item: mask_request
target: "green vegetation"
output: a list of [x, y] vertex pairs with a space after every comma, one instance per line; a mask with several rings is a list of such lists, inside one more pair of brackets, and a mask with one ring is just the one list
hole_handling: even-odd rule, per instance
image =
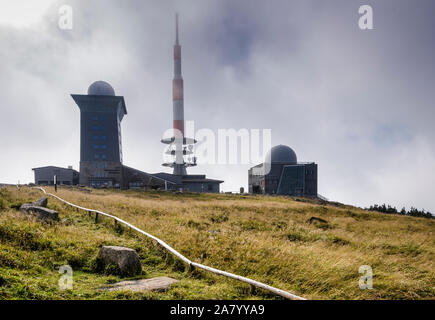
[[[104, 190], [84, 190], [73, 188], [62, 188], [57, 192], [60, 197], [77, 204], [111, 213], [162, 239], [191, 260], [257, 280], [311, 299], [431, 299], [435, 298], [434, 235], [435, 220], [391, 214], [387, 215], [347, 206], [303, 199], [238, 195], [177, 193]], [[280, 298], [262, 290], [251, 291], [249, 285], [199, 270], [190, 271], [182, 262], [148, 239], [101, 216], [98, 223], [87, 212], [77, 211], [49, 196], [49, 208], [59, 211], [60, 222], [41, 222], [17, 210], [22, 203], [33, 202], [44, 195], [37, 189], [24, 188], [0, 188], [0, 299], [276, 299]], [[181, 280], [167, 292], [139, 293], [101, 291], [101, 286], [127, 279], [117, 275], [116, 270], [104, 270], [99, 266], [97, 256], [101, 245], [117, 245], [130, 247], [138, 251], [143, 267], [143, 277], [168, 276]], [[374, 270], [373, 290], [360, 290], [358, 284], [359, 276], [358, 270], [360, 265], [370, 265]], [[62, 264], [73, 267], [74, 285], [73, 290], [59, 291], [59, 268]]]
[[422, 217], [434, 219], [435, 217], [432, 213], [424, 210], [419, 210], [413, 207], [408, 211], [403, 207], [399, 212], [396, 208], [389, 205], [388, 206], [384, 204], [383, 205], [379, 205], [375, 204], [374, 206], [370, 206], [370, 208], [366, 208], [366, 210], [373, 211], [375, 211], [388, 214], [394, 214], [407, 215], [417, 217]]

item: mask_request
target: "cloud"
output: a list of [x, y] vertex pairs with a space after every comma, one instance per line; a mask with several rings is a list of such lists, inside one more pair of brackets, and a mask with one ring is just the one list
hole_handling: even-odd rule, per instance
[[[79, 159], [79, 111], [69, 94], [84, 93], [94, 80], [105, 80], [112, 84], [117, 94], [125, 96], [128, 112], [122, 123], [124, 163], [148, 172], [165, 171], [161, 166], [163, 145], [159, 142], [162, 134], [171, 124], [171, 95], [173, 28], [174, 11], [179, 11], [185, 90], [185, 120], [195, 120], [196, 128], [225, 128], [272, 129], [273, 144], [286, 144], [294, 148], [300, 161], [316, 161], [319, 165], [319, 192], [330, 199], [363, 206], [383, 202], [398, 206], [416, 206], [435, 211], [429, 192], [431, 182], [435, 180], [435, 132], [433, 128], [435, 92], [432, 87], [435, 79], [435, 67], [432, 61], [434, 41], [431, 35], [434, 25], [431, 15], [434, 5], [429, 1], [420, 1], [418, 6], [405, 1], [366, 1], [374, 7], [375, 30], [362, 32], [358, 27], [358, 1], [260, 1], [256, 0], [222, 1], [68, 1], [74, 11], [74, 29], [68, 32], [57, 28], [58, 10], [63, 1], [55, 2], [38, 24], [22, 28], [0, 24], [0, 40], [6, 50], [0, 51], [0, 75], [2, 119], [0, 130], [0, 182], [32, 181], [31, 167], [50, 164], [64, 166], [72, 164], [77, 168]], [[189, 171], [224, 180], [223, 189], [236, 191], [241, 186], [247, 187], [247, 165], [204, 165]]]

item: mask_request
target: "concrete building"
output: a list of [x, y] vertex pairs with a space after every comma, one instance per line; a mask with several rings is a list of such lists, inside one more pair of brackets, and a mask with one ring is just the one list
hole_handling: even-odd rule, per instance
[[255, 194], [272, 194], [298, 196], [318, 197], [317, 182], [317, 164], [312, 162], [308, 163], [298, 163], [296, 154], [289, 146], [280, 145], [272, 148], [266, 157], [265, 162], [249, 169], [248, 176], [249, 192]]
[[56, 176], [57, 184], [70, 185], [77, 185], [79, 182], [79, 173], [71, 167], [65, 168], [58, 167], [54, 166], [47, 166], [43, 167], [33, 168], [35, 179], [35, 185], [54, 185], [54, 176]]
[[224, 181], [207, 179], [205, 175], [194, 175], [161, 173], [153, 174], [123, 165], [122, 150], [121, 121], [127, 112], [124, 96], [116, 96], [113, 88], [109, 83], [102, 81], [96, 81], [89, 87], [87, 95], [75, 94], [71, 95], [80, 110], [80, 168], [79, 181], [80, 185], [95, 187], [110, 187], [126, 189], [131, 188], [136, 188], [170, 190], [181, 190], [195, 192], [219, 192], [219, 184]]
[[80, 109], [81, 124], [80, 125], [80, 184], [98, 187], [101, 186], [116, 187], [120, 187], [122, 183], [122, 154], [121, 131], [121, 122], [123, 118], [127, 113], [124, 97], [115, 95], [115, 91], [107, 82], [101, 81], [96, 81], [89, 87], [87, 95], [73, 94], [72, 97]]

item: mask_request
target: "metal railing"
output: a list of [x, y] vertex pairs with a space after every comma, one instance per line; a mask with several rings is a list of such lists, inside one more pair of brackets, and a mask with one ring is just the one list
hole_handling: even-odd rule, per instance
[[51, 196], [68, 205], [81, 210], [96, 214], [96, 222], [98, 219], [98, 215], [102, 215], [113, 219], [117, 222], [121, 223], [155, 241], [160, 245], [176, 256], [184, 262], [189, 265], [190, 268], [195, 267], [201, 269], [220, 275], [244, 282], [256, 287], [266, 290], [288, 299], [295, 300], [306, 300], [306, 299], [291, 293], [248, 278], [200, 264], [192, 261], [170, 246], [166, 242], [117, 217], [99, 210], [91, 209], [79, 206], [65, 200], [52, 193], [47, 193], [43, 187], [33, 187], [40, 190], [45, 194]]

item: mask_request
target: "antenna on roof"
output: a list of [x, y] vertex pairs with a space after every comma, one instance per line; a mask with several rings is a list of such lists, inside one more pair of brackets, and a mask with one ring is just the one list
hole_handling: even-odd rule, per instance
[[179, 33], [178, 29], [179, 31], [178, 26], [178, 13], [175, 14], [176, 31], [176, 45], [180, 44], [179, 43]]

